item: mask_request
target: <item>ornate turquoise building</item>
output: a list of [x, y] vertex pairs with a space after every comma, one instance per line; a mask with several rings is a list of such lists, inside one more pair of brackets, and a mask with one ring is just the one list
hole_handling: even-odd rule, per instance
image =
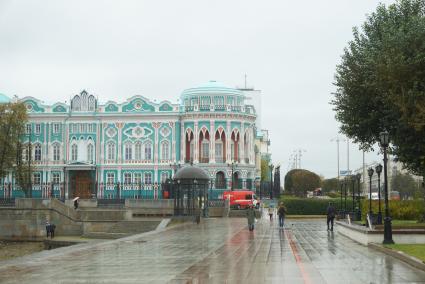
[[[244, 188], [253, 189], [256, 172], [254, 146], [256, 114], [254, 107], [245, 103], [246, 97], [243, 90], [226, 87], [213, 80], [201, 86], [184, 90], [177, 105], [168, 101], [155, 103], [142, 96], [133, 96], [122, 102], [109, 101], [103, 104], [99, 103], [96, 97], [84, 90], [71, 99], [70, 105], [58, 102], [52, 105], [46, 105], [36, 98], [26, 97], [19, 100], [26, 105], [29, 117], [23, 142], [25, 146], [24, 159], [31, 159], [33, 197], [47, 197], [52, 194], [68, 198], [78, 196], [84, 198], [117, 198], [142, 198], [147, 195], [153, 198], [161, 198], [163, 185], [179, 167], [187, 163], [197, 164], [208, 173], [212, 181], [211, 190], [218, 193], [231, 188]], [[13, 172], [3, 182], [14, 184]], [[17, 189], [7, 195], [19, 196]], [[3, 196], [7, 192], [3, 187]]]

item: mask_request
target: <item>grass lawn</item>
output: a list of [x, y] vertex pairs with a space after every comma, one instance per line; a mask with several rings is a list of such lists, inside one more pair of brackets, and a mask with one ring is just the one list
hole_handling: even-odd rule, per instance
[[385, 247], [400, 251], [401, 251], [407, 254], [415, 257], [425, 262], [425, 244], [394, 244], [392, 245], [384, 245]]
[[414, 227], [419, 226], [417, 227], [425, 226], [425, 223], [418, 223], [418, 221], [414, 220], [392, 220], [392, 225], [399, 226], [410, 226]]

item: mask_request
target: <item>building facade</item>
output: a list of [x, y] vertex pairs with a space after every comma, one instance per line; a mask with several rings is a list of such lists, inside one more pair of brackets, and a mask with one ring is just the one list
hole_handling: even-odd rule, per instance
[[[245, 96], [242, 90], [226, 87], [213, 80], [201, 86], [184, 90], [180, 97], [180, 103], [176, 104], [166, 101], [155, 103], [142, 96], [134, 96], [120, 103], [113, 101], [100, 104], [96, 97], [85, 91], [74, 96], [69, 105], [62, 103], [47, 105], [32, 96], [20, 99], [26, 106], [30, 118], [26, 126], [26, 133], [22, 139], [24, 151], [24, 159], [32, 164], [32, 196], [37, 197], [46, 197], [52, 194], [68, 198], [76, 197], [87, 198], [95, 197], [102, 198], [140, 198], [144, 195], [159, 198], [163, 184], [171, 177], [178, 168], [188, 163], [197, 164], [207, 172], [212, 180], [211, 190], [216, 191], [234, 188], [254, 189], [256, 175], [255, 154], [254, 148], [256, 135], [255, 130], [256, 114], [253, 106], [245, 104]], [[20, 191], [14, 186], [12, 192], [7, 192], [3, 187], [3, 195], [18, 196]], [[10, 173], [2, 182], [10, 184], [14, 184], [14, 174]]]

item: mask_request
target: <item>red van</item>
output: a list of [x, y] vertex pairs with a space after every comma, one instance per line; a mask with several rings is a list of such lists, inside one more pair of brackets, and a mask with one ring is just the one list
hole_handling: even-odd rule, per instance
[[225, 191], [223, 194], [223, 199], [230, 199], [230, 207], [232, 208], [241, 209], [249, 207], [251, 205], [258, 209], [260, 205], [260, 202], [257, 197], [253, 191], [243, 190], [240, 190], [236, 191]]

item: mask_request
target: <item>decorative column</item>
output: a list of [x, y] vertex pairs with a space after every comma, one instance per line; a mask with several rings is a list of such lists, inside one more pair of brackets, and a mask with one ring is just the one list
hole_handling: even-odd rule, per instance
[[117, 142], [118, 156], [117, 154], [118, 159], [117, 159], [120, 164], [122, 163], [122, 154], [123, 150], [122, 139], [122, 129], [124, 125], [124, 123], [115, 123], [115, 125], [118, 129], [118, 144]]
[[199, 140], [198, 125], [198, 121], [195, 121], [194, 124], [194, 158], [194, 163], [198, 163], [199, 159]]
[[214, 120], [211, 120], [210, 123], [210, 153], [209, 157], [210, 159], [210, 163], [215, 163], [215, 129]]
[[180, 145], [180, 163], [183, 165], [186, 159], [186, 148], [185, 150], [186, 144], [186, 139], [185, 141], [186, 134], [184, 128], [184, 122], [181, 121], [181, 126], [180, 124], [181, 129], [181, 133], [180, 133], [181, 138]]
[[232, 137], [231, 128], [231, 122], [229, 121], [227, 121], [226, 145], [225, 144], [226, 150], [226, 163], [231, 163], [231, 135]]
[[245, 164], [245, 130], [244, 123], [242, 120], [241, 125], [241, 127], [239, 143], [239, 154], [240, 162], [243, 164]]
[[174, 122], [170, 122], [168, 123], [172, 130], [172, 136], [171, 134], [172, 140], [172, 154], [171, 159], [172, 161], [176, 161], [176, 139], [175, 134], [176, 130], [175, 128], [175, 124]]
[[160, 128], [162, 123], [160, 122], [152, 122], [152, 125], [154, 129], [155, 133], [155, 137], [154, 146], [157, 145], [158, 145], [155, 150], [154, 153], [154, 178], [153, 183], [157, 183], [158, 181], [158, 172], [159, 154], [159, 128]]

